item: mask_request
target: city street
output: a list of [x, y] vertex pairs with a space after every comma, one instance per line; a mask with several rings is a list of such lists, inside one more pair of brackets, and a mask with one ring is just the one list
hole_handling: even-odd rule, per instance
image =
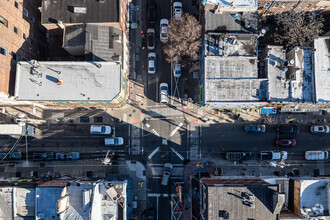
[[[275, 125], [267, 125], [266, 133], [256, 134], [249, 134], [245, 133], [243, 124], [217, 124], [208, 126], [202, 127], [201, 147], [202, 158], [224, 159], [224, 152], [229, 151], [248, 151], [253, 153], [254, 158], [256, 158], [256, 154], [261, 151], [270, 151], [268, 150], [278, 151], [283, 150], [289, 152], [288, 160], [304, 160], [304, 152], [308, 150], [329, 150], [329, 144], [330, 138], [329, 134], [316, 134], [310, 133], [309, 128], [311, 126], [300, 126], [300, 133], [297, 135], [286, 135], [282, 134], [278, 135]], [[274, 145], [274, 141], [277, 137], [284, 138], [295, 138], [297, 143], [295, 147], [278, 147]]]

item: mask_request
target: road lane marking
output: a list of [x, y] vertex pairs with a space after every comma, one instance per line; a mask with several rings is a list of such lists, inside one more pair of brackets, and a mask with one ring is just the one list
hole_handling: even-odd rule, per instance
[[182, 126], [184, 124], [181, 122], [171, 133], [169, 137], [173, 136]]
[[182, 160], [184, 160], [184, 157], [177, 152], [174, 148], [170, 147], [171, 150]]
[[150, 159], [158, 152], [160, 147], [158, 146], [148, 157], [148, 159]]
[[156, 136], [160, 137], [160, 136], [153, 128], [152, 131]]

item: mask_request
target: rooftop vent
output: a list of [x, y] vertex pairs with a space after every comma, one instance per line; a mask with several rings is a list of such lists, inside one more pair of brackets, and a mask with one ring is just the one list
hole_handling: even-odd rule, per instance
[[85, 7], [74, 7], [74, 11], [73, 9], [74, 13], [82, 14], [86, 14], [87, 12], [87, 8]]

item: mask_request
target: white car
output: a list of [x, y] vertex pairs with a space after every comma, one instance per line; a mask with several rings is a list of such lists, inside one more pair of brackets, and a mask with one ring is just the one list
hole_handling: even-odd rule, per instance
[[112, 138], [105, 138], [104, 140], [104, 144], [107, 145], [111, 145], [115, 146], [119, 145], [123, 145], [124, 141], [122, 137], [114, 137]]
[[173, 71], [174, 77], [180, 78], [179, 77], [181, 76], [181, 65], [180, 61], [181, 63], [181, 57], [179, 56], [175, 56], [177, 57], [173, 60], [175, 60], [173, 64]]
[[314, 125], [310, 127], [310, 131], [313, 133], [329, 133], [330, 130], [328, 125], [324, 125], [320, 126], [316, 125]]
[[168, 38], [167, 27], [169, 23], [168, 19], [161, 19], [160, 22], [160, 40], [163, 42], [167, 42], [168, 40]]
[[173, 5], [173, 12], [175, 20], [179, 20], [181, 18], [182, 12], [182, 3], [180, 2], [174, 2]]
[[160, 86], [160, 103], [167, 104], [168, 102], [168, 84], [166, 83], [161, 83]]
[[152, 52], [148, 53], [148, 73], [151, 74], [155, 74], [156, 72], [156, 54], [155, 52]]
[[166, 163], [164, 166], [163, 176], [161, 182], [161, 183], [163, 186], [167, 186], [168, 184], [169, 178], [171, 174], [172, 168], [173, 170], [173, 165], [170, 163]]
[[91, 125], [90, 130], [90, 134], [94, 134], [107, 135], [111, 133], [111, 128], [110, 126], [102, 125]]

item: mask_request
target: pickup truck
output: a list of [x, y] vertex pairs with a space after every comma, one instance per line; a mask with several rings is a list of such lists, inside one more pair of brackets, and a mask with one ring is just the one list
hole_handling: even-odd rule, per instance
[[251, 157], [251, 153], [249, 152], [226, 152], [226, 155], [225, 156], [227, 160], [236, 160], [234, 161], [246, 160], [250, 158]]
[[276, 152], [272, 151], [262, 151], [264, 152], [260, 152], [260, 159], [263, 160], [280, 160], [284, 159], [283, 160], [287, 159], [287, 152], [285, 151]]

